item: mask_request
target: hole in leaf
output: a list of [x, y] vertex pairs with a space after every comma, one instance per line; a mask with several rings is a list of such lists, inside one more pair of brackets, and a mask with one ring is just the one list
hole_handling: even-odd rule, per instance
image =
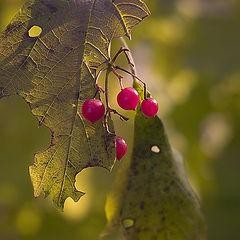
[[124, 228], [128, 228], [133, 227], [134, 223], [134, 220], [129, 218], [130, 219], [125, 219], [123, 220], [123, 224]]
[[160, 148], [157, 146], [152, 146], [151, 151], [155, 153], [160, 153]]
[[34, 26], [30, 28], [28, 32], [29, 37], [31, 37], [31, 38], [40, 36], [40, 35], [42, 32], [42, 28], [38, 26]]

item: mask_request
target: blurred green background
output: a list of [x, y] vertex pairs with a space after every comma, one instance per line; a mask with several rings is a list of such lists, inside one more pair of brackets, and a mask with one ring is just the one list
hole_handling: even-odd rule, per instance
[[[133, 52], [139, 76], [145, 79], [152, 94], [158, 101], [160, 106], [159, 115], [163, 120], [166, 126], [172, 146], [178, 150], [184, 157], [187, 171], [193, 187], [200, 199], [208, 227], [208, 240], [240, 240], [240, 173], [240, 20], [240, 2], [235, 0], [152, 0], [146, 2], [153, 14], [133, 30], [133, 40], [129, 44]], [[54, 209], [50, 200], [34, 199], [32, 187], [28, 172], [28, 167], [33, 161], [33, 153], [44, 149], [50, 144], [50, 133], [43, 127], [39, 128], [36, 120], [31, 114], [27, 105], [19, 97], [11, 97], [0, 101], [0, 216], [0, 240], [54, 239], [89, 240], [97, 239], [98, 234], [102, 232], [106, 223], [104, 208], [106, 196], [118, 167], [122, 163], [117, 163], [111, 174], [101, 168], [87, 169], [77, 176], [77, 188], [88, 193], [77, 203], [67, 199], [64, 214]], [[0, 0], [0, 30], [4, 28], [17, 11], [24, 1], [20, 0]], [[127, 124], [116, 119], [116, 133], [127, 140], [130, 150], [132, 143], [133, 121]], [[112, 100], [114, 107], [116, 103], [115, 96], [119, 90], [114, 79], [112, 85]], [[119, 44], [116, 39], [113, 45], [113, 52], [118, 48]], [[130, 78], [126, 85], [131, 84]], [[131, 154], [129, 150], [127, 157]]]

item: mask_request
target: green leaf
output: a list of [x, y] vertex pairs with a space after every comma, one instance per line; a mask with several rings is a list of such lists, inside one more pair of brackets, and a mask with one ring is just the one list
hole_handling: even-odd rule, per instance
[[[34, 116], [39, 120], [39, 125], [43, 124], [50, 129], [52, 136], [51, 144], [48, 149], [35, 155], [34, 165], [30, 167], [30, 173], [34, 189], [34, 196], [38, 196], [43, 192], [52, 196], [54, 203], [62, 209], [66, 198], [70, 197], [77, 201], [84, 194], [75, 188], [75, 175], [87, 167], [99, 166], [111, 170], [115, 160], [115, 138], [107, 135], [105, 129], [103, 121], [92, 124], [84, 120], [81, 114], [81, 105], [86, 99], [93, 98], [95, 91], [94, 79], [97, 66], [109, 60], [109, 46], [112, 39], [125, 35], [130, 37], [131, 28], [148, 16], [149, 12], [145, 4], [140, 0], [28, 0], [13, 20], [0, 35], [0, 97], [19, 95], [28, 103]], [[36, 26], [40, 26], [42, 33], [33, 37]]]
[[[205, 239], [205, 224], [200, 210], [199, 203], [187, 180], [182, 160], [173, 153], [169, 144], [168, 139], [161, 121], [158, 117], [150, 118], [144, 116], [139, 107], [135, 119], [135, 125], [134, 146], [132, 156], [129, 162], [123, 162], [111, 191], [108, 197], [106, 207], [106, 211], [109, 222], [108, 232], [120, 230], [124, 232], [127, 240], [201, 240]], [[134, 85], [141, 95], [143, 99], [143, 92], [139, 85]]]

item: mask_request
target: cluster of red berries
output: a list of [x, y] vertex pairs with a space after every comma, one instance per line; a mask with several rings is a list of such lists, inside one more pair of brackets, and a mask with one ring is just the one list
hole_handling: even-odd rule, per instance
[[[83, 103], [82, 108], [82, 114], [84, 118], [93, 123], [99, 120], [104, 116], [105, 112], [105, 108], [103, 102], [99, 100], [95, 99], [88, 99]], [[125, 88], [118, 94], [117, 99], [118, 104], [122, 109], [127, 110], [134, 110], [136, 109], [138, 105], [140, 100], [138, 92], [133, 88], [128, 87], [130, 88]], [[158, 110], [158, 104], [156, 100], [152, 98], [147, 98], [142, 101], [141, 105], [141, 109], [144, 115], [148, 116], [149, 117], [153, 117], [157, 114]], [[127, 151], [127, 145], [125, 141], [120, 137], [116, 137], [116, 156], [119, 161], [126, 153]]]

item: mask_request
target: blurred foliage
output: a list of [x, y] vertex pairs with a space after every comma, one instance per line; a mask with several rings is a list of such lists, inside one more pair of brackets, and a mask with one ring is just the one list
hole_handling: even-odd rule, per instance
[[[147, 2], [152, 13], [151, 17], [133, 30], [133, 41], [129, 42], [134, 55], [139, 75], [146, 81], [153, 96], [159, 101], [160, 109], [159, 114], [166, 124], [171, 143], [183, 155], [192, 186], [198, 193], [208, 226], [208, 234], [210, 240], [240, 239], [240, 193], [239, 189], [240, 149], [240, 49], [239, 45], [240, 39], [240, 0], [152, 0]], [[0, 177], [0, 240], [29, 239], [69, 239], [94, 240], [103, 229], [106, 223], [104, 212], [104, 205], [106, 196], [119, 163], [111, 174], [101, 169], [89, 169], [78, 175], [77, 188], [88, 192], [77, 204], [67, 200], [64, 213], [58, 213], [48, 201], [41, 199], [33, 200], [33, 193], [27, 167], [33, 162], [33, 153], [47, 147], [50, 140], [50, 135], [47, 129], [37, 127], [37, 121], [30, 113], [29, 109], [19, 97], [0, 100], [1, 117], [0, 122], [0, 160], [1, 164]], [[0, 28], [3, 29], [10, 20], [23, 1], [15, 0], [0, 0]], [[128, 124], [116, 120], [117, 133], [128, 141], [130, 150], [133, 136], [132, 131], [132, 121]], [[115, 87], [112, 91], [113, 98], [119, 90]], [[119, 46], [116, 39], [113, 51]]]

